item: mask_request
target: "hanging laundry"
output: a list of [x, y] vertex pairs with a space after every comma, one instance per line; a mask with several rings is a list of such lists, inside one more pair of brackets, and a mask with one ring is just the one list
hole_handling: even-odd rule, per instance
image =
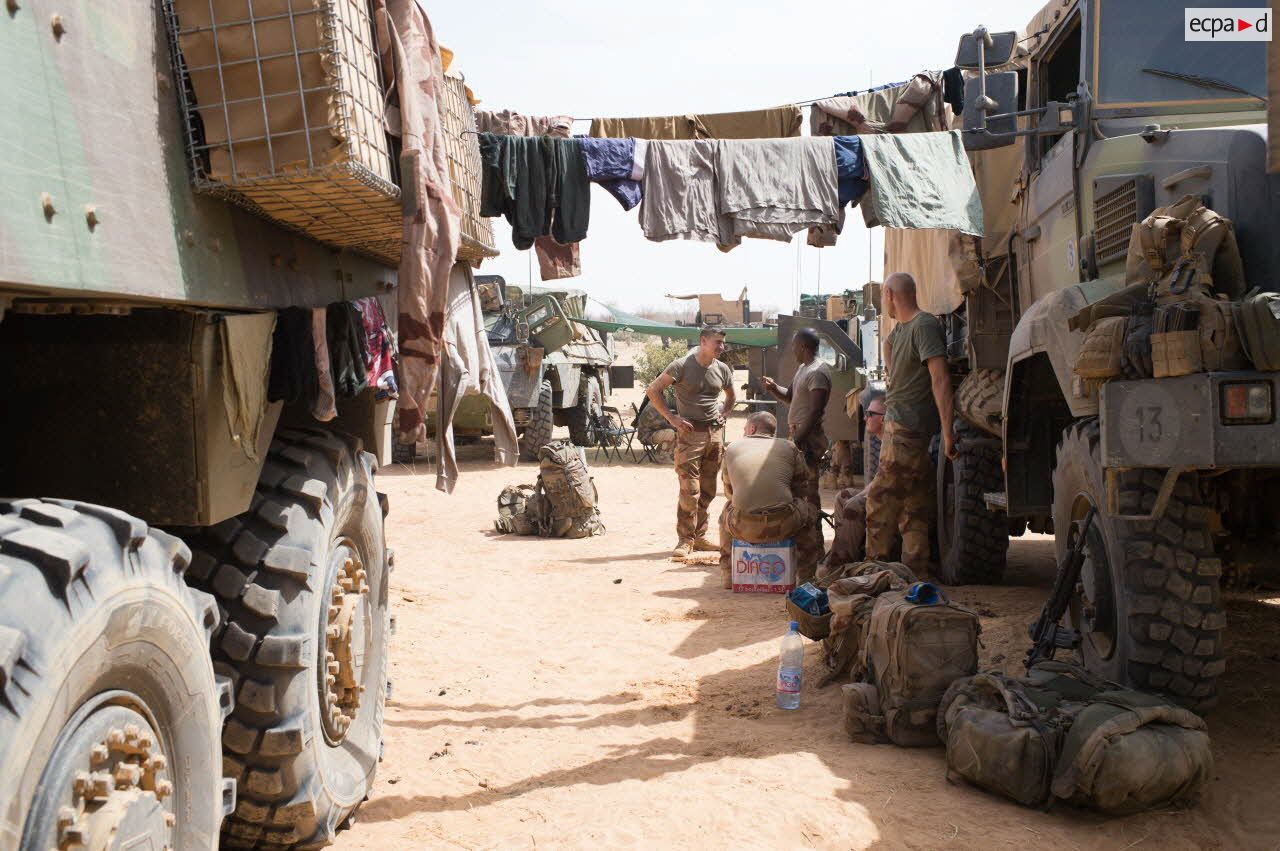
[[349, 302], [339, 302], [327, 306], [327, 336], [334, 391], [339, 398], [353, 398], [368, 387], [367, 354], [365, 348], [365, 335], [360, 312]]
[[589, 180], [599, 183], [617, 199], [625, 210], [630, 210], [640, 203], [641, 187], [638, 179], [631, 177], [635, 170], [636, 150], [636, 139], [600, 139], [583, 137], [579, 139], [581, 145]]
[[512, 226], [514, 246], [521, 251], [530, 248], [538, 236], [549, 235], [562, 245], [579, 242], [586, 236], [589, 217], [589, 185], [581, 146], [578, 140], [546, 137], [501, 136], [482, 132], [479, 139], [483, 171], [480, 215], [485, 216], [503, 215]]
[[597, 118], [592, 121], [590, 136], [604, 138], [624, 138], [629, 137], [658, 140], [729, 139], [752, 139], [799, 137], [802, 118], [801, 109], [793, 104], [767, 109], [737, 112], [658, 117], [626, 118]]
[[717, 165], [718, 206], [721, 215], [729, 220], [730, 245], [737, 245], [745, 236], [789, 242], [796, 233], [814, 226], [838, 224], [843, 215], [839, 200], [835, 141], [830, 137], [806, 137], [798, 139], [772, 140], [726, 140], [719, 143]]
[[437, 415], [437, 489], [448, 492], [453, 490], [458, 477], [452, 422], [462, 398], [469, 392], [477, 392], [489, 399], [493, 424], [495, 458], [502, 465], [514, 466], [518, 457], [518, 443], [509, 401], [489, 344], [472, 270], [466, 263], [454, 265], [449, 282], [449, 301], [445, 330], [445, 344], [442, 356]]
[[327, 308], [311, 308], [313, 354], [318, 380], [318, 391], [311, 409], [313, 417], [320, 422], [327, 422], [337, 416], [336, 401], [327, 336]]
[[953, 229], [976, 236], [983, 236], [983, 207], [959, 130], [935, 133], [868, 135], [861, 138], [870, 187], [861, 204], [866, 225], [918, 229]]
[[541, 281], [547, 281], [577, 277], [582, 274], [579, 242], [563, 245], [550, 236], [542, 236], [535, 239], [534, 246], [538, 260]]
[[374, 18], [387, 36], [378, 40], [383, 66], [393, 68], [400, 120], [394, 123], [402, 132], [401, 179], [405, 201], [402, 212], [403, 249], [401, 256], [397, 307], [402, 389], [397, 416], [400, 443], [414, 443], [423, 432], [422, 411], [436, 382], [438, 357], [442, 341], [448, 275], [461, 244], [460, 211], [452, 196], [451, 179], [437, 97], [445, 85], [440, 53], [430, 23], [417, 0], [374, 0]]
[[964, 105], [964, 87], [965, 83], [963, 73], [959, 67], [953, 67], [943, 72], [943, 101], [951, 106], [953, 114], [958, 116], [962, 114]]
[[395, 346], [381, 303], [377, 297], [371, 296], [352, 302], [360, 315], [364, 334], [368, 373], [368, 384], [376, 389], [376, 399], [397, 399], [399, 394], [394, 368]]
[[[841, 208], [849, 204], [857, 205], [868, 188], [865, 165], [860, 138], [856, 136], [838, 136], [833, 138], [838, 182], [838, 197]], [[843, 214], [841, 220], [833, 225], [819, 225], [810, 228], [807, 238], [807, 244], [813, 247], [831, 247], [835, 245], [843, 227]]]
[[878, 88], [856, 96], [842, 96], [820, 100], [814, 103], [810, 112], [811, 134], [817, 136], [928, 132], [947, 129], [942, 97], [942, 75], [937, 72], [922, 72], [904, 83], [891, 87]]
[[715, 140], [651, 141], [648, 145], [639, 218], [644, 235], [654, 241], [685, 239], [712, 242], [726, 246], [733, 245], [732, 228], [719, 214], [716, 163], [719, 142]]
[[[524, 116], [509, 110], [500, 112], [477, 112], [477, 129], [481, 132], [490, 132], [498, 135], [571, 137], [573, 119], [569, 116]], [[581, 275], [580, 248], [576, 242], [561, 246], [548, 235], [536, 238], [533, 246], [538, 259], [542, 281], [576, 277]]]
[[311, 408], [317, 395], [319, 386], [312, 335], [312, 316], [309, 308], [291, 307], [278, 312], [277, 322], [273, 334], [270, 375], [268, 382], [268, 400], [303, 404]]
[[493, 133], [499, 135], [538, 136], [548, 135], [567, 138], [572, 135], [572, 117], [563, 115], [551, 116], [528, 116], [509, 110], [495, 111], [479, 110], [475, 112], [477, 131]]
[[836, 136], [834, 140], [835, 156], [838, 179], [838, 187], [839, 201], [842, 207], [849, 204], [856, 205], [868, 188], [861, 139], [856, 136]]

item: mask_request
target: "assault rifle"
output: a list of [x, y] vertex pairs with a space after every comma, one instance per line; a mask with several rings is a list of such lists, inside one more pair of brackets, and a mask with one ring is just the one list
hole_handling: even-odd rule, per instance
[[1057, 649], [1073, 649], [1079, 646], [1081, 639], [1079, 631], [1060, 624], [1079, 581], [1084, 559], [1084, 548], [1086, 537], [1095, 517], [1096, 509], [1091, 505], [1083, 519], [1074, 523], [1071, 532], [1074, 536], [1062, 561], [1058, 566], [1053, 589], [1038, 618], [1028, 629], [1033, 643], [1024, 663], [1028, 670], [1041, 659], [1052, 659]]

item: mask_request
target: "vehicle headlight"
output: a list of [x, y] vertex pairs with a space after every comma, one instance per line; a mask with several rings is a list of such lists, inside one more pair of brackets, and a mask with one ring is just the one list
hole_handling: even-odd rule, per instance
[[1273, 385], [1269, 382], [1238, 382], [1221, 384], [1222, 419], [1225, 424], [1259, 424], [1270, 423], [1273, 419], [1274, 408], [1273, 399]]

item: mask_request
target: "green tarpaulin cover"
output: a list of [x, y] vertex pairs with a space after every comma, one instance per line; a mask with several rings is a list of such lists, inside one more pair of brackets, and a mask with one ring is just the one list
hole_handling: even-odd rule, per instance
[[[582, 324], [600, 331], [614, 332], [622, 330], [628, 330], [638, 333], [694, 341], [700, 336], [700, 328], [696, 326], [682, 326], [665, 324], [637, 316], [609, 307], [615, 321], [606, 321], [590, 319], [581, 319], [575, 320]], [[741, 328], [729, 327], [724, 329], [727, 343], [757, 347], [769, 347], [777, 344], [777, 328]]]

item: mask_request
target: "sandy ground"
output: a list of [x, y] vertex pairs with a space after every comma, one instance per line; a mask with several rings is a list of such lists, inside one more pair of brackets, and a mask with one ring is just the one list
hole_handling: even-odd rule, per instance
[[[851, 744], [841, 728], [839, 687], [812, 688], [822, 673], [818, 644], [808, 645], [802, 708], [792, 713], [775, 709], [773, 690], [777, 644], [788, 623], [780, 597], [736, 596], [719, 588], [718, 567], [670, 563], [677, 484], [671, 468], [629, 463], [593, 466], [608, 534], [577, 541], [498, 536], [492, 529], [496, 496], [504, 485], [534, 480], [533, 468], [495, 468], [488, 443], [463, 447], [462, 479], [452, 497], [434, 491], [434, 466], [426, 461], [383, 469], [378, 486], [391, 497], [388, 537], [398, 556], [391, 598], [398, 621], [391, 665], [394, 689], [386, 714], [385, 754], [372, 795], [335, 846], [340, 849], [697, 847], [804, 848], [1263, 848], [1280, 846], [1280, 812], [1274, 790], [1280, 775], [1280, 715], [1273, 710], [1280, 667], [1280, 608], [1260, 594], [1232, 595], [1229, 658], [1222, 706], [1210, 719], [1218, 771], [1205, 799], [1193, 810], [1107, 819], [1061, 806], [1047, 812], [1026, 809], [946, 779], [943, 750]], [[1034, 535], [1013, 541], [1006, 585], [958, 589], [952, 596], [983, 614], [983, 663], [1015, 672], [1025, 650], [1025, 626], [1039, 609], [1052, 579], [1052, 540]], [[638, 395], [619, 394], [624, 407]]]

